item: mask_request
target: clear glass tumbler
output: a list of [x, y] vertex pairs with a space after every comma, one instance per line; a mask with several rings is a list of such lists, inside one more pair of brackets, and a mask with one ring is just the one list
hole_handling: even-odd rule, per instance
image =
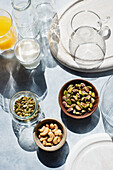
[[105, 130], [105, 132], [109, 134], [112, 138], [113, 140], [113, 76], [110, 76], [104, 85], [101, 91], [101, 95], [100, 100], [101, 98], [100, 105], [100, 110], [102, 114], [103, 122]]
[[31, 1], [32, 0], [12, 0], [13, 14], [18, 30], [20, 37], [25, 38], [35, 38], [37, 37], [39, 33], [39, 29], [38, 16], [36, 11], [34, 7], [32, 6]]
[[17, 40], [17, 35], [15, 27], [14, 27], [12, 18], [10, 14], [6, 11], [2, 9], [0, 9], [0, 53], [4, 53], [2, 52], [9, 50], [7, 49], [11, 49], [15, 44]]
[[33, 69], [37, 67], [40, 63], [40, 52], [41, 52], [39, 43], [38, 42], [36, 39], [23, 39], [19, 41], [18, 41], [16, 45], [15, 46], [14, 52], [16, 57], [21, 64], [27, 69]]
[[41, 20], [46, 22], [52, 19], [55, 13], [55, 4], [54, 0], [39, 0], [37, 1], [36, 2], [36, 6], [37, 12], [39, 15]]
[[42, 37], [47, 36], [48, 36], [48, 32], [50, 24], [55, 14], [55, 0], [35, 0], [35, 6], [37, 13], [39, 17], [40, 24], [40, 28], [42, 36]]

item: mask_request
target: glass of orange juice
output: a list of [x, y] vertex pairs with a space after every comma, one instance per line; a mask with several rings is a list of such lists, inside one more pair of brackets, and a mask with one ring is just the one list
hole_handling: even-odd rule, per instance
[[2, 53], [7, 50], [9, 49], [13, 49], [12, 48], [15, 44], [17, 40], [17, 33], [15, 27], [14, 27], [12, 18], [10, 14], [6, 11], [2, 9], [0, 9], [0, 53]]

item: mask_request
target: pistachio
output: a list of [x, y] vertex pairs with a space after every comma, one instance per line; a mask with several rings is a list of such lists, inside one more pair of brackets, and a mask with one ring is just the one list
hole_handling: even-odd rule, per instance
[[91, 96], [89, 95], [85, 97], [87, 98], [85, 99], [90, 100]]
[[84, 90], [87, 92], [89, 92], [89, 88], [86, 86], [85, 85]]
[[73, 110], [73, 114], [76, 114], [76, 110], [74, 108]]
[[70, 94], [73, 90], [73, 87], [70, 87], [68, 91]]
[[69, 113], [76, 114], [76, 115], [79, 114], [79, 115], [83, 114], [87, 112], [90, 112], [92, 110], [95, 100], [95, 95], [96, 97], [95, 91], [94, 93], [91, 86], [86, 86], [85, 83], [82, 83], [78, 84], [74, 84], [76, 85], [70, 84], [64, 92], [64, 95], [62, 99], [63, 100], [62, 102], [64, 106], [67, 110]]
[[85, 109], [89, 107], [89, 103], [85, 104], [85, 108], [84, 106]]
[[80, 98], [80, 92], [75, 95], [79, 98]]
[[91, 103], [94, 103], [95, 101], [95, 99], [93, 98], [91, 98]]
[[93, 106], [93, 104], [91, 102], [89, 107], [92, 108]]
[[77, 105], [76, 106], [76, 110], [80, 111], [81, 109], [81, 107]]
[[76, 112], [76, 115], [81, 115], [81, 113], [80, 112]]
[[74, 102], [75, 102], [75, 99], [71, 98], [71, 101]]
[[67, 109], [67, 112], [69, 112], [73, 111], [73, 108], [71, 107]]
[[61, 98], [66, 101], [68, 99], [66, 98], [68, 97], [64, 96]]
[[75, 84], [75, 86], [78, 90], [80, 88], [80, 84]]
[[73, 84], [70, 84], [67, 89], [73, 88]]
[[80, 83], [80, 86], [81, 88], [85, 86], [85, 83]]
[[67, 104], [64, 100], [63, 103], [64, 107], [67, 107]]
[[77, 105], [80, 106], [80, 102], [78, 101], [77, 100]]
[[78, 89], [73, 89], [73, 92], [76, 93], [78, 92]]
[[72, 96], [75, 100], [76, 102], [78, 99], [78, 97], [74, 95]]
[[82, 91], [82, 94], [80, 95], [84, 96], [89, 94], [86, 92], [86, 91]]
[[72, 103], [70, 99], [66, 99], [68, 100], [66, 101], [68, 105], [71, 105]]
[[92, 92], [93, 91], [89, 91], [89, 95], [91, 96]]
[[91, 95], [94, 99], [95, 97], [95, 93], [93, 91]]
[[76, 107], [76, 104], [72, 104], [71, 106], [72, 108]]
[[90, 86], [86, 86], [90, 89], [88, 90], [92, 90], [92, 87]]
[[[17, 101], [16, 99], [14, 106], [14, 110], [17, 115], [21, 117], [27, 117], [31, 115], [34, 111], [35, 107], [35, 102], [32, 97], [22, 96], [24, 97], [20, 97]], [[38, 107], [37, 110], [34, 115], [30, 118], [29, 119], [30, 120], [24, 120], [27, 121], [31, 120], [32, 119], [38, 115], [39, 109], [39, 105], [37, 100]]]
[[87, 112], [85, 111], [87, 110], [82, 110], [81, 112], [82, 114]]
[[92, 111], [91, 110], [91, 108], [88, 108], [88, 112]]
[[86, 99], [86, 97], [82, 97], [81, 100], [81, 101], [85, 101]]
[[64, 94], [65, 95], [69, 94], [68, 93], [65, 89]]

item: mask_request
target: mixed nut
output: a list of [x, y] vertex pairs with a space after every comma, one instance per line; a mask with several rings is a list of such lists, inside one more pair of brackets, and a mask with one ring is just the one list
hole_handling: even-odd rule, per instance
[[86, 113], [87, 112], [91, 112], [92, 109], [94, 105], [95, 101], [95, 96], [96, 96], [94, 91], [93, 90], [92, 86], [88, 86], [84, 83], [81, 83], [77, 84], [70, 84], [67, 88], [63, 93], [62, 102], [63, 106], [66, 108], [67, 112], [68, 112], [75, 115], [81, 115]]
[[[35, 102], [33, 98], [31, 97], [24, 96], [22, 97], [21, 97], [17, 100], [15, 101], [14, 110], [14, 111], [18, 116], [23, 117], [27, 117], [31, 115], [34, 111], [35, 107]], [[39, 110], [39, 103], [36, 111], [32, 118], [37, 117]], [[38, 104], [38, 101], [37, 102]]]
[[52, 123], [44, 125], [39, 129], [38, 128], [39, 134], [38, 132], [38, 137], [43, 145], [46, 146], [51, 146], [56, 145], [61, 141], [62, 137], [63, 133], [62, 135], [62, 130], [60, 129], [59, 128], [57, 124], [55, 123]]

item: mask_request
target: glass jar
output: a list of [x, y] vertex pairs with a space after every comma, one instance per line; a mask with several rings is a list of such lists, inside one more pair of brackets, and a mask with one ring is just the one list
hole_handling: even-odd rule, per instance
[[14, 20], [15, 20], [19, 35], [21, 36], [19, 37], [26, 38], [36, 38], [38, 36], [39, 32], [38, 16], [36, 10], [35, 12], [35, 8], [31, 5], [31, 0], [12, 0], [13, 14]]
[[[41, 113], [41, 108], [39, 103], [39, 99], [37, 99], [36, 95], [33, 93], [29, 91], [22, 91], [15, 93], [10, 100], [9, 105], [9, 109], [13, 120], [19, 124], [27, 126], [30, 126], [37, 122], [39, 118], [39, 116]], [[33, 105], [33, 103], [31, 101], [35, 102], [34, 103], [34, 104], [33, 112], [30, 112], [29, 109], [32, 110], [31, 105]], [[23, 99], [24, 98], [26, 99]]]

